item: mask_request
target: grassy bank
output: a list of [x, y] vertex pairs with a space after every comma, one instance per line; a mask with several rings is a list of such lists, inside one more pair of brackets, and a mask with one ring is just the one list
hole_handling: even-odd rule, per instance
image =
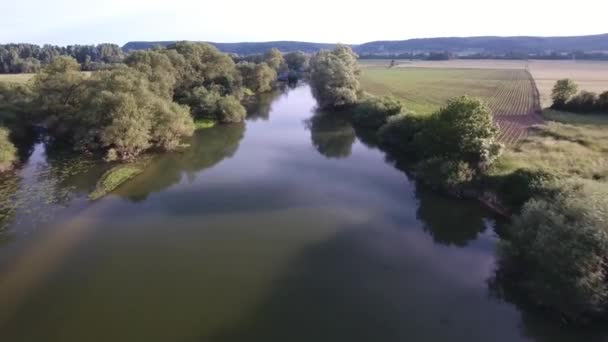
[[94, 201], [100, 199], [116, 189], [121, 185], [131, 179], [143, 172], [150, 160], [149, 158], [145, 158], [137, 162], [126, 164], [121, 164], [114, 167], [104, 173], [98, 182], [94, 191], [89, 194], [89, 199]]
[[578, 177], [586, 179], [604, 181], [608, 181], [608, 116], [583, 115], [546, 110], [543, 114], [547, 120], [546, 124], [534, 127], [531, 135], [518, 144], [507, 149], [503, 155], [490, 171], [488, 175], [495, 176], [505, 175], [520, 169], [535, 171], [541, 171], [563, 177]]
[[200, 119], [194, 121], [194, 126], [196, 130], [209, 128], [214, 127], [217, 123], [217, 122], [211, 119]]

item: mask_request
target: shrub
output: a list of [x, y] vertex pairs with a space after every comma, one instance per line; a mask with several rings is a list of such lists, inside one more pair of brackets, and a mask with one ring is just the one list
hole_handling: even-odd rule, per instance
[[31, 87], [26, 84], [6, 82], [0, 82], [0, 110], [4, 110], [22, 115], [26, 114], [30, 112], [30, 105], [33, 98]]
[[5, 127], [0, 127], [0, 172], [6, 171], [6, 170], [10, 169], [17, 158], [17, 151], [15, 147], [12, 143], [9, 138], [9, 132]]
[[190, 106], [193, 115], [197, 120], [204, 119], [211, 119], [222, 123], [239, 122], [243, 121], [246, 116], [246, 111], [237, 98], [231, 95], [223, 96], [218, 92], [214, 90], [208, 90], [203, 87], [196, 87], [183, 101]]
[[502, 243], [502, 250], [505, 256], [514, 260], [520, 276], [517, 283], [536, 303], [556, 310], [570, 320], [580, 320], [586, 317], [605, 313], [608, 303], [608, 221], [608, 189], [606, 184], [590, 181], [554, 181], [543, 184], [547, 189], [544, 196], [530, 200], [524, 206], [521, 214], [515, 218], [508, 231], [510, 240]]
[[608, 91], [604, 91], [606, 92], [601, 93], [598, 98], [596, 104], [597, 110], [604, 113], [608, 113]]
[[399, 114], [403, 109], [402, 103], [394, 97], [390, 96], [385, 96], [381, 97], [371, 97], [361, 101], [357, 106], [353, 118], [355, 124], [359, 126], [364, 126], [370, 128], [377, 129], [386, 123], [386, 120], [391, 116]]
[[417, 165], [416, 171], [419, 176], [419, 179], [427, 185], [434, 188], [454, 192], [460, 192], [462, 186], [471, 182], [475, 174], [474, 170], [472, 170], [466, 162], [455, 160], [448, 160], [436, 157], [425, 160]]
[[271, 91], [273, 83], [277, 78], [277, 74], [275, 70], [270, 67], [265, 63], [261, 63], [257, 64], [248, 62], [242, 62], [236, 65], [241, 74], [243, 81], [243, 86], [255, 93], [261, 93]]
[[429, 122], [427, 118], [404, 114], [400, 114], [388, 118], [386, 123], [379, 129], [378, 134], [380, 145], [394, 154], [398, 154], [402, 157], [415, 161], [419, 160], [426, 155], [426, 150], [416, 145], [416, 138]]
[[577, 93], [578, 87], [574, 81], [567, 79], [562, 79], [557, 81], [552, 90], [553, 108], [558, 109], [562, 108], [570, 98], [572, 96]]
[[436, 156], [454, 160], [462, 160], [468, 163], [472, 168], [479, 169], [487, 168], [501, 153], [502, 147], [497, 141], [499, 131], [493, 120], [491, 113], [487, 106], [479, 100], [467, 96], [463, 96], [449, 100], [446, 106], [430, 117], [429, 121], [425, 128], [415, 139], [418, 146], [423, 146], [431, 156]]
[[218, 109], [217, 118], [220, 122], [225, 123], [230, 123], [241, 122], [245, 119], [246, 115], [246, 111], [237, 98], [231, 95], [223, 97], [218, 101]]
[[543, 188], [543, 185], [556, 178], [551, 174], [543, 171], [522, 169], [519, 169], [501, 178], [499, 184], [497, 184], [497, 190], [502, 200], [508, 205], [513, 208], [520, 208], [529, 200], [534, 196], [542, 193], [547, 190]]
[[597, 109], [596, 106], [597, 96], [594, 92], [582, 91], [580, 93], [573, 97], [564, 105], [564, 109], [574, 112], [585, 113], [589, 113], [594, 111]]

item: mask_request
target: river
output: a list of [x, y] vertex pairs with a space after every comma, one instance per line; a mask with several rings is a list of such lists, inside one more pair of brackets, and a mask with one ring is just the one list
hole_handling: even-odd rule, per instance
[[444, 198], [419, 187], [339, 115], [315, 113], [316, 102], [306, 84], [261, 99], [250, 108], [246, 123], [220, 126], [195, 132], [185, 150], [156, 157], [146, 171], [98, 202], [85, 199], [106, 167], [91, 161], [76, 161], [49, 148], [43, 140], [30, 146], [27, 160], [16, 176], [2, 178], [5, 200], [0, 207], [6, 227], [0, 236], [0, 340], [60, 342], [83, 341], [469, 341], [603, 341], [605, 333], [567, 329], [522, 304], [493, 281], [497, 265], [497, 218], [476, 203]]

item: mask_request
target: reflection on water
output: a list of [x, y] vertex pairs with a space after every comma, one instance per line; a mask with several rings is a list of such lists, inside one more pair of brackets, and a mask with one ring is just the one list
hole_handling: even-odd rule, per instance
[[184, 177], [192, 182], [200, 172], [215, 165], [226, 158], [232, 157], [239, 148], [239, 144], [244, 135], [245, 129], [245, 124], [239, 124], [223, 125], [210, 129], [197, 130], [194, 135], [185, 142], [191, 147], [179, 152], [168, 153], [158, 157], [143, 173], [132, 181], [126, 184], [117, 191], [118, 195], [134, 201], [144, 201], [150, 193], [159, 192], [177, 183]]
[[464, 247], [467, 243], [476, 239], [486, 228], [486, 220], [491, 218], [486, 211], [479, 206], [466, 200], [458, 201], [439, 195], [423, 187], [416, 188], [416, 197], [418, 200], [418, 207], [416, 216], [421, 222], [425, 231], [429, 233], [437, 243], [448, 245], [454, 245]]
[[[0, 239], [0, 340], [13, 341], [373, 341], [600, 341], [607, 336], [601, 331], [584, 332], [563, 328], [522, 304], [496, 280], [495, 218], [476, 204], [439, 197], [416, 185], [377, 148], [372, 137], [355, 131], [343, 114], [315, 113], [316, 104], [307, 85], [258, 99], [245, 124], [220, 126], [196, 132], [185, 150], [156, 157], [147, 170], [106, 198], [92, 204], [84, 198], [104, 170], [102, 166], [59, 156], [37, 143], [24, 167], [11, 182], [2, 183], [14, 197], [40, 189], [61, 201], [40, 201], [31, 195], [28, 205], [13, 211], [5, 240]], [[37, 212], [56, 212], [35, 230], [24, 208], [31, 207]]]
[[310, 130], [312, 143], [316, 150], [324, 156], [328, 158], [345, 158], [351, 155], [352, 146], [355, 141], [356, 136], [355, 131], [345, 114], [324, 113], [322, 112], [316, 114], [308, 120], [307, 125]]

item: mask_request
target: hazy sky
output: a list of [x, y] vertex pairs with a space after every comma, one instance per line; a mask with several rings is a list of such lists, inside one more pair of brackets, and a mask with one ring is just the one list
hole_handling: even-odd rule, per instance
[[169, 0], [102, 0], [98, 1], [66, 0], [29, 0], [17, 1], [1, 0], [0, 43], [16, 42], [47, 43], [64, 45], [109, 42], [121, 44], [133, 40], [200, 40], [220, 42], [289, 40], [324, 42], [360, 43], [375, 40], [398, 40], [411, 38], [486, 35], [574, 35], [608, 33], [608, 0], [579, 0], [575, 1], [555, 0], [455, 0], [449, 1], [427, 0], [376, 0], [372, 1], [312, 0], [297, 1], [275, 0]]

